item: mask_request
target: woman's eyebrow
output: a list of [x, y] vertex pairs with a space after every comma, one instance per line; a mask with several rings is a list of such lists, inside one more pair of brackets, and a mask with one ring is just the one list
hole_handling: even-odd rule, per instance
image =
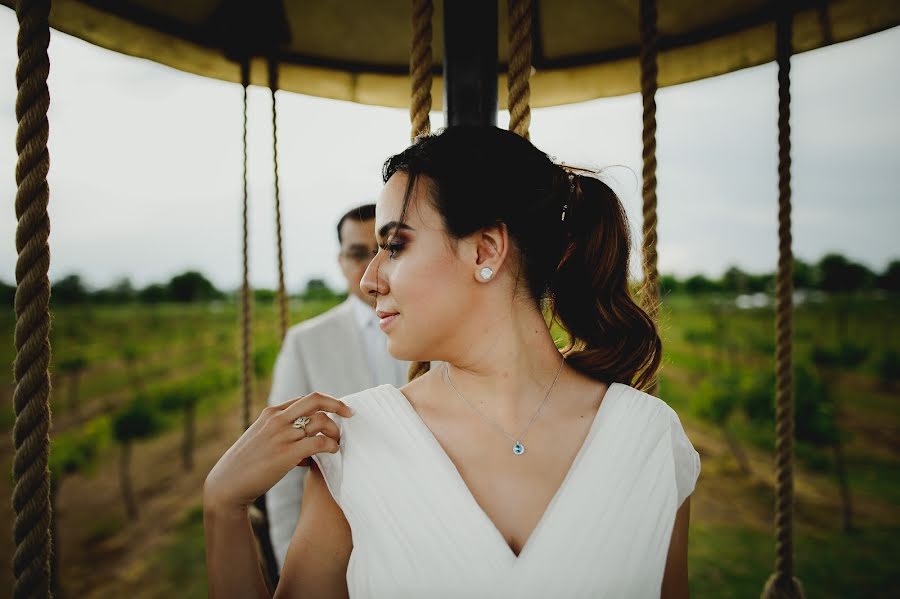
[[384, 238], [392, 229], [397, 228], [403, 230], [415, 231], [416, 230], [404, 223], [399, 223], [396, 221], [392, 221], [382, 226], [379, 230], [377, 237], [380, 238]]

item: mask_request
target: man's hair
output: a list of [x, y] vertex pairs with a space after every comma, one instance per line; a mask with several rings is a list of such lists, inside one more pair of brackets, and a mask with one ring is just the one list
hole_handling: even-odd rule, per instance
[[352, 209], [342, 216], [337, 225], [337, 231], [339, 243], [342, 243], [342, 226], [346, 220], [365, 221], [375, 219], [375, 204], [366, 204]]

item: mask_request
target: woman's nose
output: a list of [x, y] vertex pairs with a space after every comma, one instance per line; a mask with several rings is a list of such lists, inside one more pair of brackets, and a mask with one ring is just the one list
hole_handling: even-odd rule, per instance
[[360, 281], [360, 287], [364, 294], [375, 296], [380, 295], [386, 295], [387, 287], [385, 280], [380, 275], [380, 266], [383, 252], [380, 250], [368, 265]]

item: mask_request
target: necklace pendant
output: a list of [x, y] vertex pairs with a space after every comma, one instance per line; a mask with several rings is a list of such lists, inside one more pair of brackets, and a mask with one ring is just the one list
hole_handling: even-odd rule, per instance
[[520, 442], [516, 442], [513, 447], [512, 450], [515, 455], [520, 455], [524, 454], [525, 450], [525, 448]]

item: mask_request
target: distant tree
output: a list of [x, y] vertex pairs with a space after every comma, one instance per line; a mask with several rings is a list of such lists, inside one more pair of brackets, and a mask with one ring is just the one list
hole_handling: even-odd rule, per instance
[[74, 354], [61, 359], [56, 365], [58, 372], [67, 376], [68, 380], [69, 392], [68, 403], [67, 407], [75, 413], [79, 413], [80, 406], [79, 395], [79, 385], [81, 376], [88, 366], [88, 360], [84, 355], [78, 354]]
[[795, 257], [793, 265], [793, 284], [796, 289], [817, 289], [819, 286], [819, 274], [816, 267]]
[[861, 290], [871, 286], [875, 277], [873, 272], [863, 265], [851, 261], [839, 254], [828, 254], [821, 259], [818, 265], [818, 269], [821, 274], [821, 286], [824, 291], [831, 293], [847, 293]]
[[[836, 408], [833, 396], [821, 375], [815, 370], [806, 365], [797, 364], [793, 372], [795, 439], [823, 449], [831, 448], [835, 458], [835, 471], [843, 507], [844, 531], [852, 529], [852, 507], [845, 462], [844, 462]], [[756, 379], [755, 383], [742, 395], [744, 412], [750, 422], [771, 428], [774, 424], [775, 414], [775, 377], [773, 373]]]
[[892, 293], [900, 293], [900, 260], [895, 260], [890, 262], [890, 263], [882, 274], [878, 278], [878, 287]]
[[4, 282], [0, 281], [0, 302], [6, 307], [13, 307], [15, 299], [16, 287], [15, 285], [10, 285]]
[[113, 418], [113, 437], [120, 446], [120, 486], [127, 516], [132, 520], [138, 519], [138, 506], [135, 499], [130, 469], [131, 463], [132, 446], [135, 441], [150, 438], [159, 432], [162, 427], [162, 423], [149, 400], [145, 396], [137, 395], [134, 399], [121, 409]]
[[697, 414], [717, 427], [721, 430], [728, 446], [739, 467], [741, 473], [746, 476], [751, 475], [751, 470], [747, 456], [729, 424], [732, 416], [740, 406], [741, 391], [739, 378], [734, 373], [720, 374], [709, 376], [699, 387], [696, 398], [697, 404]]
[[853, 531], [853, 513], [849, 480], [844, 452], [842, 435], [839, 424], [840, 418], [839, 406], [836, 400], [836, 391], [839, 380], [841, 366], [851, 370], [861, 364], [868, 357], [868, 350], [860, 346], [844, 344], [835, 349], [830, 349], [819, 346], [814, 347], [811, 355], [812, 361], [818, 371], [821, 382], [814, 391], [830, 398], [832, 430], [822, 438], [831, 442], [843, 507], [842, 511], [844, 532]]
[[258, 303], [272, 303], [275, 299], [277, 295], [277, 291], [271, 289], [259, 288], [253, 290], [254, 300]]
[[757, 376], [741, 395], [742, 403], [742, 409], [751, 423], [766, 428], [771, 428], [774, 423], [775, 410], [774, 405], [775, 396], [774, 392], [775, 386], [775, 374], [767, 373], [763, 375]]
[[182, 466], [186, 472], [193, 469], [193, 453], [195, 433], [195, 421], [196, 405], [203, 391], [197, 384], [185, 384], [175, 385], [161, 391], [159, 397], [159, 405], [165, 412], [183, 412]]
[[203, 301], [220, 298], [222, 295], [206, 277], [197, 271], [188, 271], [172, 278], [168, 285], [170, 295], [172, 300], [178, 302], [188, 302]]
[[822, 258], [818, 265], [818, 269], [821, 275], [821, 290], [834, 295], [830, 302], [834, 310], [834, 315], [839, 345], [843, 346], [849, 343], [849, 322], [852, 310], [850, 294], [870, 287], [874, 284], [875, 275], [865, 266], [850, 261], [842, 255], [836, 254], [828, 254]]
[[88, 300], [89, 292], [78, 274], [71, 274], [57, 281], [52, 286], [51, 300], [58, 304], [67, 305], [84, 303]]
[[114, 304], [120, 304], [134, 301], [137, 297], [137, 292], [134, 288], [131, 282], [127, 277], [123, 277], [108, 287], [98, 290], [92, 294], [92, 298], [99, 303]]
[[684, 282], [684, 290], [690, 294], [700, 294], [712, 292], [720, 290], [720, 285], [701, 274], [697, 274], [688, 278]]
[[51, 586], [56, 596], [61, 596], [60, 579], [58, 575], [61, 543], [57, 524], [58, 500], [64, 480], [71, 475], [91, 473], [96, 468], [98, 454], [103, 444], [108, 438], [108, 419], [101, 419], [87, 423], [81, 431], [57, 435], [50, 446], [49, 467], [50, 472], [51, 538]]
[[721, 279], [721, 286], [723, 290], [727, 292], [741, 294], [749, 292], [749, 275], [736, 266], [732, 266], [726, 270]]
[[335, 298], [336, 296], [335, 292], [331, 289], [323, 279], [310, 279], [307, 284], [306, 289], [302, 295], [304, 299], [308, 301], [315, 300], [330, 300]]
[[226, 372], [219, 370], [210, 370], [188, 381], [172, 384], [158, 390], [157, 401], [161, 410], [171, 413], [176, 412], [181, 412], [183, 417], [182, 465], [185, 471], [193, 470], [193, 453], [195, 445], [195, 432], [196, 406], [201, 399], [219, 393], [233, 386], [236, 381], [235, 374], [230, 370]]
[[749, 293], [774, 293], [776, 280], [774, 275], [770, 273], [764, 273], [762, 274], [752, 274], [748, 275], [747, 284], [747, 289]]
[[137, 297], [140, 302], [149, 304], [160, 303], [170, 300], [169, 286], [160, 284], [151, 284], [139, 291]]

